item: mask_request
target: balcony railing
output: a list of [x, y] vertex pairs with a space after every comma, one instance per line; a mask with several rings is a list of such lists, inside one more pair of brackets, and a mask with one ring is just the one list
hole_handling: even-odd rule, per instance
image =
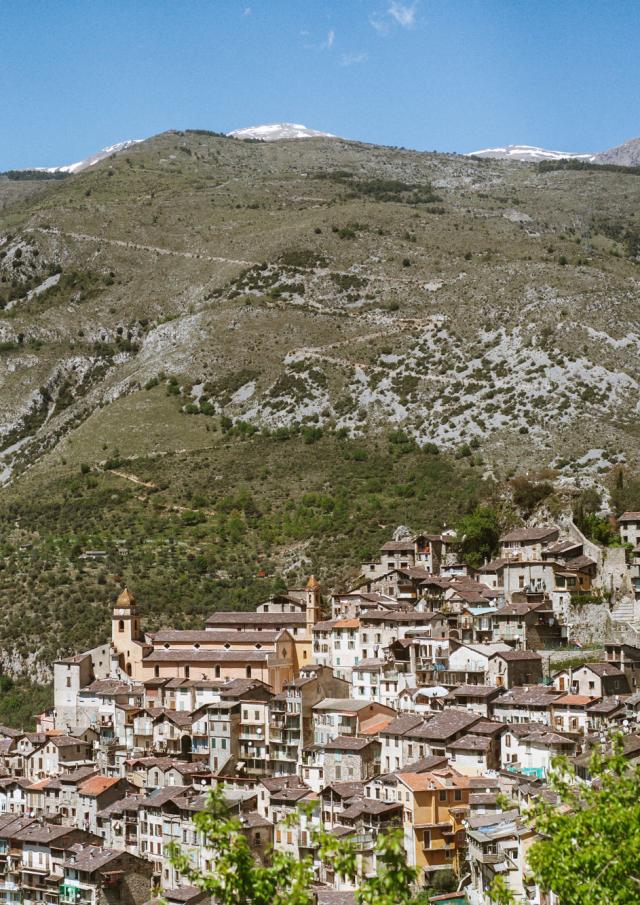
[[66, 905], [89, 905], [92, 900], [91, 892], [78, 886], [63, 883], [59, 887], [59, 892], [60, 902]]

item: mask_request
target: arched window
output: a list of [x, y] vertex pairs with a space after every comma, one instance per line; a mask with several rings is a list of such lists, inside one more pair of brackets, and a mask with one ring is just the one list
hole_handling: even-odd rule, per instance
[[160, 672], [160, 668], [159, 665], [155, 665], [154, 670], [154, 675], [156, 678], [159, 677]]
[[189, 678], [190, 672], [190, 668], [189, 666], [185, 666], [184, 668], [185, 678]]
[[215, 666], [215, 677], [218, 678], [220, 677], [220, 666]]
[[251, 666], [247, 666], [246, 669], [246, 676], [247, 678], [251, 678], [252, 669]]
[[118, 627], [118, 631], [120, 632], [124, 632], [124, 620], [119, 620]]

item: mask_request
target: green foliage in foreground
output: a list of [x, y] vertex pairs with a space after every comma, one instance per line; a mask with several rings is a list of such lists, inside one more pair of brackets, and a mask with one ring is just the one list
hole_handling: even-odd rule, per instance
[[568, 762], [560, 761], [551, 779], [553, 789], [559, 794], [560, 807], [551, 805], [541, 797], [536, 802], [530, 816], [543, 839], [533, 845], [529, 854], [529, 865], [543, 889], [552, 889], [564, 905], [629, 905], [640, 902], [640, 765], [630, 766], [622, 751], [622, 742], [617, 738], [612, 755], [604, 755], [597, 749], [592, 756], [589, 771], [594, 781], [592, 785], [578, 782]]
[[[622, 738], [613, 741], [613, 753], [605, 754], [597, 747], [592, 755], [589, 767], [592, 784], [579, 781], [570, 763], [564, 758], [558, 758], [549, 781], [558, 798], [557, 804], [539, 796], [526, 816], [543, 838], [533, 844], [528, 854], [528, 863], [533, 877], [544, 891], [553, 891], [563, 905], [632, 905], [640, 902], [640, 765], [631, 766], [623, 754]], [[490, 892], [491, 900], [498, 905], [515, 905], [515, 899], [501, 876], [497, 877]]]
[[[178, 871], [193, 884], [206, 891], [218, 905], [314, 905], [314, 856], [297, 857], [286, 852], [274, 851], [269, 865], [261, 865], [254, 858], [239, 819], [229, 815], [220, 787], [211, 789], [206, 809], [194, 817], [194, 824], [204, 838], [206, 846], [215, 852], [215, 869], [207, 874], [194, 869], [190, 858], [174, 844], [170, 851], [171, 861]], [[402, 830], [398, 829], [378, 837], [376, 846], [378, 866], [376, 876], [360, 879], [356, 894], [357, 905], [417, 905], [422, 899], [415, 894], [417, 870], [407, 865]], [[317, 845], [316, 858], [331, 865], [333, 871], [350, 883], [358, 883], [357, 854], [352, 843], [320, 830], [314, 833], [314, 841]]]

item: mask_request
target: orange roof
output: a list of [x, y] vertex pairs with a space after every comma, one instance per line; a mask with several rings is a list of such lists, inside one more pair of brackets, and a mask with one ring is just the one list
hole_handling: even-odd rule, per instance
[[599, 696], [593, 696], [574, 694], [567, 694], [553, 702], [554, 707], [562, 704], [573, 705], [584, 705], [592, 703]]
[[396, 774], [400, 780], [414, 792], [449, 788], [469, 788], [469, 778], [450, 769], [450, 768], [442, 771], [435, 771], [428, 773], [419, 773], [401, 772]]
[[360, 619], [346, 619], [344, 620], [339, 620], [334, 623], [333, 628], [342, 629], [351, 629], [360, 627]]
[[376, 735], [388, 726], [395, 718], [387, 715], [377, 715], [361, 723], [360, 730], [361, 735]]
[[97, 796], [119, 782], [119, 778], [96, 775], [85, 780], [78, 785], [78, 791], [83, 795], [87, 795], [92, 797]]
[[33, 783], [28, 787], [28, 791], [39, 790], [43, 789], [51, 780], [48, 778]]

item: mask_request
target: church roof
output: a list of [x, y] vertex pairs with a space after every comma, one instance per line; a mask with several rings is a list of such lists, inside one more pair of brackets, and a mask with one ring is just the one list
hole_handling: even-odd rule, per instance
[[125, 585], [125, 587], [118, 597], [116, 602], [116, 606], [121, 607], [129, 607], [135, 604], [135, 599], [134, 595], [128, 589]]

